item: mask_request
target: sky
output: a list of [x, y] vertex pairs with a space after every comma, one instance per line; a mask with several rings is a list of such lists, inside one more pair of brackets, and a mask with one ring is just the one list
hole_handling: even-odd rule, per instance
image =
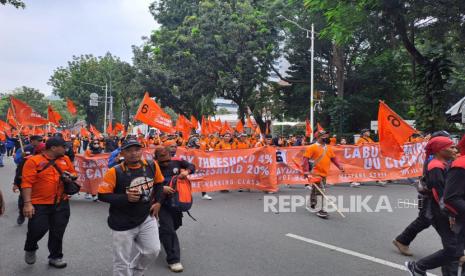
[[101, 57], [108, 51], [124, 60], [131, 63], [132, 55], [131, 45], [138, 45], [142, 43], [141, 37], [149, 35], [158, 26], [149, 11], [148, 6], [155, 0], [23, 0], [26, 4], [26, 9], [16, 9], [11, 6], [0, 6], [0, 92], [7, 92], [24, 85], [38, 89], [43, 93], [50, 96], [52, 89], [47, 83], [56, 68], [67, 65], [73, 55], [90, 54]]

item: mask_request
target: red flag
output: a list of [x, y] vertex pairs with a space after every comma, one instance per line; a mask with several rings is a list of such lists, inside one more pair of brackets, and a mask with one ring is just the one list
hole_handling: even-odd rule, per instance
[[312, 128], [308, 119], [306, 119], [306, 137], [310, 137], [312, 133]]
[[325, 130], [318, 122], [317, 125], [317, 131], [324, 131]]
[[407, 141], [409, 137], [416, 133], [416, 130], [407, 123], [397, 114], [392, 110], [381, 100], [379, 105], [378, 120], [378, 127], [380, 143], [381, 154], [384, 156], [391, 157], [396, 159], [400, 159], [403, 152], [403, 144]]
[[190, 120], [191, 124], [194, 129], [198, 129], [199, 125], [199, 123], [197, 119], [192, 115], [191, 114]]
[[70, 114], [72, 114], [74, 117], [77, 113], [77, 110], [75, 105], [72, 100], [71, 101], [68, 97], [66, 100], [67, 100], [67, 108]]
[[162, 110], [155, 101], [150, 98], [148, 93], [146, 92], [142, 101], [139, 106], [138, 110], [136, 114], [135, 119], [140, 121], [148, 125], [155, 127], [164, 132], [172, 132], [173, 128], [171, 117]]
[[241, 120], [240, 119], [236, 125], [236, 131], [239, 133], [243, 133], [244, 129], [244, 128], [243, 124]]
[[60, 125], [59, 121], [63, 118], [61, 116], [58, 112], [54, 111], [51, 105], [48, 105], [48, 120], [52, 123], [58, 126], [59, 125]]
[[18, 128], [16, 121], [13, 115], [13, 111], [10, 109], [12, 108], [8, 108], [7, 116], [7, 120], [9, 124], [16, 128]]
[[15, 98], [14, 97], [10, 97], [11, 104], [14, 118], [16, 122], [22, 125], [30, 125], [35, 126], [48, 124], [48, 120], [44, 118], [39, 114], [35, 111], [28, 105], [22, 101]]
[[91, 124], [90, 123], [90, 127], [89, 129], [92, 134], [94, 134], [94, 136], [98, 137], [102, 137], [101, 132], [100, 132]]

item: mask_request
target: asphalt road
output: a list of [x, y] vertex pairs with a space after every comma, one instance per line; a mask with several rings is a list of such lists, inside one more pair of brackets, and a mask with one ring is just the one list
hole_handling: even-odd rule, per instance
[[[374, 196], [368, 204], [374, 210], [380, 197], [388, 198], [393, 212], [383, 211], [377, 213], [359, 212], [346, 213], [346, 219], [333, 212], [328, 220], [321, 219], [300, 207], [294, 212], [264, 212], [264, 192], [248, 192], [212, 193], [213, 201], [201, 200], [197, 194], [191, 214], [198, 219], [197, 223], [185, 215], [184, 224], [178, 232], [182, 248], [182, 262], [186, 268], [183, 275], [210, 276], [311, 275], [409, 275], [399, 268], [407, 258], [398, 254], [391, 244], [392, 239], [399, 233], [416, 217], [417, 209], [413, 204], [416, 198], [415, 189], [409, 185], [395, 183], [383, 188], [372, 184], [353, 189], [344, 185], [328, 188], [328, 194], [344, 196], [344, 202], [352, 195]], [[14, 172], [13, 160], [7, 159], [5, 168], [0, 168], [0, 187], [6, 196], [7, 208], [6, 216], [0, 217], [0, 275], [111, 275], [112, 270], [111, 235], [107, 225], [108, 205], [100, 202], [94, 203], [80, 197], [71, 199], [71, 218], [64, 239], [64, 254], [69, 266], [62, 271], [47, 266], [47, 237], [40, 242], [37, 263], [31, 266], [23, 262], [23, 249], [27, 225], [16, 226], [16, 195], [10, 191]], [[440, 239], [431, 227], [419, 235], [410, 248], [415, 254], [412, 259], [417, 259], [434, 252], [440, 248]], [[163, 250], [158, 259], [153, 261], [145, 275], [172, 275], [165, 262], [165, 255]], [[306, 190], [302, 187], [283, 187], [277, 195], [306, 195]], [[437, 269], [431, 273], [441, 275]], [[350, 203], [343, 203], [347, 208]], [[410, 203], [398, 204], [405, 201]]]

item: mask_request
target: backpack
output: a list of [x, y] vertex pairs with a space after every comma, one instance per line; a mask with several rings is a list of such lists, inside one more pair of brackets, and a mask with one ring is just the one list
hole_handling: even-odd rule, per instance
[[178, 176], [173, 176], [168, 186], [175, 190], [175, 193], [170, 197], [169, 202], [169, 206], [174, 209], [183, 212], [187, 212], [191, 209], [193, 201], [192, 194], [192, 189], [191, 182], [187, 178], [179, 179]]

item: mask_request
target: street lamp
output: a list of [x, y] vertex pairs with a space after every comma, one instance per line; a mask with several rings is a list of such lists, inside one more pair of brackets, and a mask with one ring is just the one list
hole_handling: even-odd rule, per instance
[[[306, 29], [301, 26], [296, 22], [283, 16], [284, 15], [279, 15], [278, 18], [281, 18], [291, 23], [296, 26], [300, 29], [306, 32], [306, 37], [311, 39], [311, 46], [310, 50], [311, 54], [311, 67], [310, 96], [310, 123], [312, 130], [313, 130], [314, 122], [314, 103], [313, 105], [314, 99], [314, 32], [314, 25], [312, 22], [311, 26], [311, 30]], [[313, 131], [311, 132], [310, 137], [311, 141], [313, 141]]]
[[[104, 86], [86, 82], [84, 82], [76, 80], [76, 82], [89, 85], [100, 88], [105, 90], [105, 99], [103, 102], [105, 103], [104, 110], [105, 114], [104, 115], [104, 133], [106, 133], [107, 125], [107, 111], [108, 93], [108, 85], [106, 82]], [[113, 102], [112, 101], [112, 96], [110, 100], [111, 102], [111, 104], [110, 109], [112, 113], [112, 106]], [[111, 87], [111, 76], [110, 78], [110, 89]]]

